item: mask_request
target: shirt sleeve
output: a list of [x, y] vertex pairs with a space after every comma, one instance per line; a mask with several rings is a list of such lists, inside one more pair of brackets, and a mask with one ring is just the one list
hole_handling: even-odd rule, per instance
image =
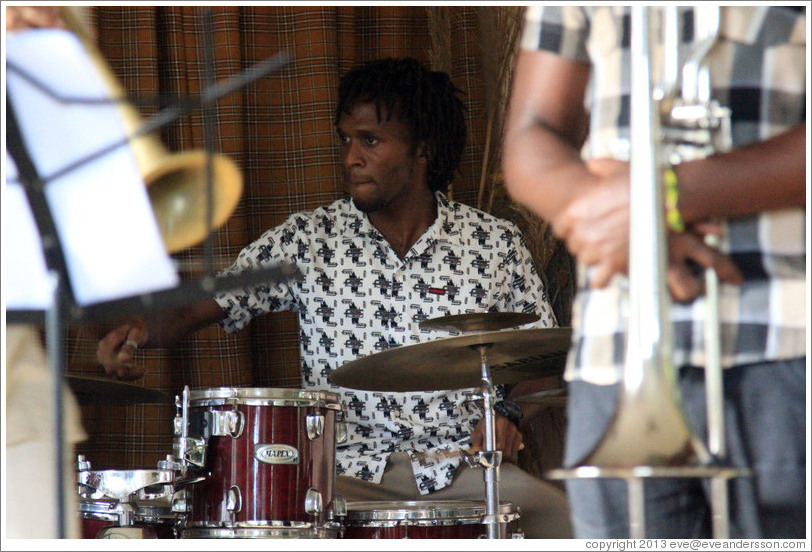
[[524, 50], [539, 50], [551, 52], [570, 60], [580, 62], [589, 62], [589, 57], [586, 46], [588, 36], [590, 28], [590, 22], [585, 8], [568, 6], [529, 6], [526, 10], [521, 45]]
[[[215, 294], [214, 298], [226, 312], [226, 317], [220, 323], [225, 330], [231, 333], [237, 332], [244, 327], [255, 317], [271, 312], [298, 310], [296, 281], [280, 281], [264, 283], [253, 287], [232, 290]], [[262, 236], [244, 248], [230, 267], [221, 272], [221, 277], [283, 264], [297, 266], [300, 249], [306, 246], [307, 233], [301, 230], [308, 224], [307, 218], [300, 214], [292, 216], [282, 224], [265, 232]]]

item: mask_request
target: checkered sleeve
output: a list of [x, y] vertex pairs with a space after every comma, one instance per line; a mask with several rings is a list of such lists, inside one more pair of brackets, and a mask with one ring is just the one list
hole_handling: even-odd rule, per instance
[[589, 62], [589, 56], [586, 47], [586, 41], [590, 28], [590, 23], [584, 8], [560, 6], [529, 6], [526, 11], [523, 32], [521, 42], [521, 48], [529, 50], [541, 50], [555, 53], [567, 59], [580, 62]]

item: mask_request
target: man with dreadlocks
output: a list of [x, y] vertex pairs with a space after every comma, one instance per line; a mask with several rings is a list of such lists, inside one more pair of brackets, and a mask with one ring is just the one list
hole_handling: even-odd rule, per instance
[[[356, 67], [341, 79], [335, 118], [348, 197], [311, 212], [294, 214], [244, 249], [225, 274], [235, 274], [260, 265], [293, 264], [304, 274], [302, 280], [218, 294], [205, 304], [185, 309], [177, 321], [148, 329], [140, 320], [111, 331], [99, 344], [98, 358], [109, 374], [124, 379], [141, 378], [144, 369], [134, 366], [133, 356], [137, 347], [168, 345], [189, 332], [218, 321], [227, 332], [239, 331], [253, 318], [272, 311], [298, 310], [303, 389], [339, 393], [347, 409], [348, 440], [337, 447], [337, 492], [348, 501], [444, 499], [485, 500], [482, 471], [467, 468], [461, 457], [462, 448], [482, 449], [484, 425], [470, 389], [412, 393], [377, 393], [337, 387], [328, 381], [329, 373], [350, 361], [386, 349], [443, 337], [419, 328], [420, 320], [452, 314], [494, 311], [538, 313], [537, 327], [553, 327], [556, 322], [520, 231], [513, 224], [451, 200], [444, 195], [459, 165], [466, 138], [463, 101], [446, 73], [430, 71], [413, 59], [382, 59]], [[501, 468], [500, 498], [521, 508], [521, 528], [528, 537], [570, 538], [569, 511], [564, 493], [507, 462]], [[496, 415], [497, 447], [510, 463], [523, 445], [517, 419]]]

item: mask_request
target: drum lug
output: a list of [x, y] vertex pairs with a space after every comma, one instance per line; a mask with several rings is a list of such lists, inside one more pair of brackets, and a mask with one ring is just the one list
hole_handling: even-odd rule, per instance
[[312, 441], [321, 436], [324, 432], [325, 419], [323, 415], [308, 415], [306, 419], [306, 426], [308, 438]]
[[177, 491], [173, 494], [172, 501], [172, 512], [177, 513], [183, 514], [187, 512], [188, 496], [188, 492], [186, 489]]
[[241, 511], [242, 507], [242, 499], [241, 492], [238, 486], [234, 485], [228, 491], [226, 508], [232, 515], [237, 513]]
[[346, 499], [342, 495], [335, 493], [333, 499], [331, 511], [332, 517], [333, 519], [346, 517], [347, 513], [347, 506]]
[[118, 506], [119, 526], [124, 527], [130, 527], [134, 525], [135, 519], [135, 508], [128, 502], [121, 501]]
[[322, 494], [317, 490], [311, 487], [307, 491], [305, 499], [305, 512], [311, 515], [317, 515], [321, 513], [323, 508], [323, 503]]
[[88, 461], [84, 455], [77, 455], [77, 471], [87, 471], [91, 470], [91, 465], [90, 461]]
[[208, 413], [207, 420], [211, 436], [229, 436], [233, 438], [238, 438], [242, 433], [244, 426], [244, 414], [239, 411], [231, 411], [223, 410], [221, 411], [212, 411]]

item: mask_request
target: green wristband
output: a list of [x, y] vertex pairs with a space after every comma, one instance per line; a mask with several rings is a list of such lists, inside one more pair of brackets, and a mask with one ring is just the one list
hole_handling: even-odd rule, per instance
[[665, 170], [664, 176], [665, 194], [666, 222], [669, 229], [676, 233], [682, 233], [685, 229], [685, 224], [678, 209], [679, 190], [678, 181], [675, 173], [673, 167], [669, 166]]

